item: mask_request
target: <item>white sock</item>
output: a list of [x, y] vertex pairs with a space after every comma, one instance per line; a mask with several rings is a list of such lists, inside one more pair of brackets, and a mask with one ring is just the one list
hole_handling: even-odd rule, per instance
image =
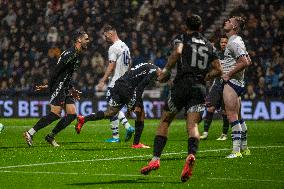
[[115, 117], [113, 117], [110, 124], [112, 132], [112, 137], [115, 138], [119, 138], [119, 121], [116, 115]]
[[152, 161], [160, 160], [160, 157], [154, 156], [153, 155]]
[[28, 133], [32, 136], [37, 132], [33, 129], [35, 128], [30, 128], [32, 129], [28, 130]]
[[241, 128], [242, 128], [241, 137], [241, 149], [244, 150], [248, 148], [247, 145], [247, 128], [246, 124], [244, 120], [240, 120]]
[[241, 138], [241, 133], [242, 129], [240, 124], [238, 120], [236, 122], [235, 120], [232, 124], [231, 122], [232, 128], [232, 135], [231, 133], [233, 144], [233, 152], [240, 152]]
[[202, 135], [208, 136], [208, 132], [203, 132]]
[[126, 118], [124, 113], [121, 111], [119, 111], [118, 116], [119, 121], [122, 123], [126, 130], [127, 129], [130, 127], [131, 127], [131, 126]]

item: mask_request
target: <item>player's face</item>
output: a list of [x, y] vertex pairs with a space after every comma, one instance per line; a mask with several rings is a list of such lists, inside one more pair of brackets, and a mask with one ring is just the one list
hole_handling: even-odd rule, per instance
[[90, 41], [88, 35], [89, 34], [84, 34], [81, 38], [81, 45], [82, 49], [87, 49], [87, 47]]
[[113, 34], [112, 31], [106, 31], [108, 32], [104, 32], [104, 36], [106, 41], [108, 42], [112, 42], [112, 38]]
[[226, 38], [221, 38], [220, 40], [220, 44], [221, 50], [224, 50], [228, 42], [228, 39]]
[[225, 20], [224, 28], [225, 32], [228, 32], [234, 29], [235, 29], [236, 25], [236, 23], [234, 19], [235, 18], [232, 18], [228, 19], [226, 22]]

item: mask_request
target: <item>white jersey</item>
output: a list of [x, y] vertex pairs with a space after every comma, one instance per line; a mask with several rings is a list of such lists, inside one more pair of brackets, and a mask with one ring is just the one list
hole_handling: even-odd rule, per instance
[[125, 43], [120, 40], [119, 40], [115, 42], [109, 47], [108, 54], [108, 58], [111, 63], [112, 60], [116, 64], [113, 76], [108, 86], [109, 87], [114, 87], [115, 81], [123, 75], [128, 69], [130, 65], [130, 61], [131, 57], [130, 56], [130, 52], [128, 47]]
[[[236, 62], [239, 57], [248, 55], [245, 45], [241, 37], [236, 35], [233, 35], [228, 39], [228, 43], [225, 50], [224, 55], [224, 60], [221, 61], [221, 62], [223, 69], [224, 74], [226, 74], [232, 70], [236, 67]], [[235, 84], [243, 87], [244, 85], [244, 71], [246, 70], [242, 70], [241, 72], [234, 74], [230, 80], [231, 82]]]

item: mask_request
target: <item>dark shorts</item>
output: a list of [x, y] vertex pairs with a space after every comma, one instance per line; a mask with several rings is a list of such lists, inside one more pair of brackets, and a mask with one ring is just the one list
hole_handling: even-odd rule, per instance
[[173, 87], [170, 90], [170, 92], [167, 100], [165, 104], [165, 108], [164, 109], [173, 113], [176, 113], [180, 111], [184, 108], [186, 113], [199, 112], [204, 111], [205, 108], [204, 103], [205, 105], [206, 90], [206, 86], [202, 84], [196, 83], [192, 80], [188, 78], [186, 78], [174, 83]]
[[66, 104], [75, 104], [75, 99], [70, 95], [68, 95], [68, 91], [58, 91], [60, 92], [53, 91], [55, 92], [51, 93], [51, 98], [49, 102], [51, 105], [58, 106], [64, 106]]
[[206, 106], [208, 107], [212, 107], [212, 106], [218, 109], [222, 106], [223, 102], [223, 90], [224, 86], [222, 80], [220, 79], [215, 79], [212, 85], [209, 90], [209, 92], [206, 98]]
[[108, 104], [112, 107], [118, 108], [122, 108], [125, 104], [126, 106], [127, 104], [128, 108], [132, 108], [135, 105], [136, 101], [136, 95], [135, 90], [133, 93], [133, 89], [129, 88], [129, 87], [126, 83], [120, 82], [116, 82], [113, 88], [110, 88], [110, 91], [108, 99]]

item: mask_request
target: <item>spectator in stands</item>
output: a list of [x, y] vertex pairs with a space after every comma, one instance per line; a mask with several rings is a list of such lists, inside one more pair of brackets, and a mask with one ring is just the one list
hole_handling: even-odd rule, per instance
[[253, 84], [248, 84], [246, 92], [244, 96], [244, 99], [247, 100], [254, 100], [256, 97], [256, 93], [255, 93]]
[[[110, 3], [111, 1], [100, 0], [94, 1], [57, 0], [41, 1], [32, 0], [25, 3], [22, 1], [12, 1], [0, 7], [0, 86], [3, 79], [3, 73], [9, 73], [6, 68], [2, 67], [4, 60], [8, 62], [9, 67], [13, 68], [13, 57], [16, 52], [21, 60], [19, 65], [23, 67], [23, 62], [28, 58], [30, 65], [28, 69], [33, 74], [25, 76], [26, 81], [29, 82], [36, 73], [43, 79], [49, 76], [40, 72], [42, 70], [33, 70], [38, 61], [43, 69], [49, 73], [49, 61], [41, 61], [49, 56], [49, 51], [58, 48], [60, 53], [71, 45], [70, 40], [67, 34], [79, 25], [92, 34], [93, 41], [87, 53], [88, 64], [92, 67], [91, 56], [96, 52], [100, 53], [104, 59], [106, 56], [107, 47], [100, 38], [100, 32], [96, 28], [102, 28], [104, 23], [111, 23], [114, 19], [121, 18], [123, 24], [117, 27], [121, 34], [121, 38], [131, 49], [131, 54], [134, 55], [134, 63], [143, 62], [148, 60], [155, 61], [155, 56], [158, 49], [161, 53], [161, 57], [165, 57], [169, 49], [169, 45], [168, 41], [178, 34], [175, 32], [186, 27], [181, 22], [186, 15], [190, 15], [194, 11], [203, 12], [204, 27], [209, 27], [220, 14], [222, 8], [226, 4], [224, 0], [208, 1], [196, 0], [194, 4], [187, 1], [176, 1], [160, 0], [148, 1], [126, 0], [119, 3]], [[252, 45], [248, 49], [253, 61], [256, 65], [251, 69], [249, 81], [258, 86], [258, 77], [264, 77], [267, 70], [271, 65], [274, 69], [275, 74], [283, 73], [283, 55], [284, 51], [283, 40], [284, 36], [282, 23], [284, 18], [284, 5], [278, 0], [272, 2], [268, 1], [262, 1], [252, 0], [250, 1], [245, 1], [231, 13], [234, 14], [235, 12], [246, 16], [248, 21], [247, 29], [243, 33], [246, 44]], [[91, 75], [95, 76], [101, 69], [90, 69]], [[283, 77], [279, 76], [279, 87], [283, 82]], [[221, 35], [221, 30], [216, 27], [217, 35]], [[82, 82], [86, 77], [84, 74], [78, 84]], [[98, 83], [95, 77], [95, 82], [93, 87]], [[254, 70], [259, 70], [255, 74]], [[56, 28], [57, 32], [52, 28]]]

